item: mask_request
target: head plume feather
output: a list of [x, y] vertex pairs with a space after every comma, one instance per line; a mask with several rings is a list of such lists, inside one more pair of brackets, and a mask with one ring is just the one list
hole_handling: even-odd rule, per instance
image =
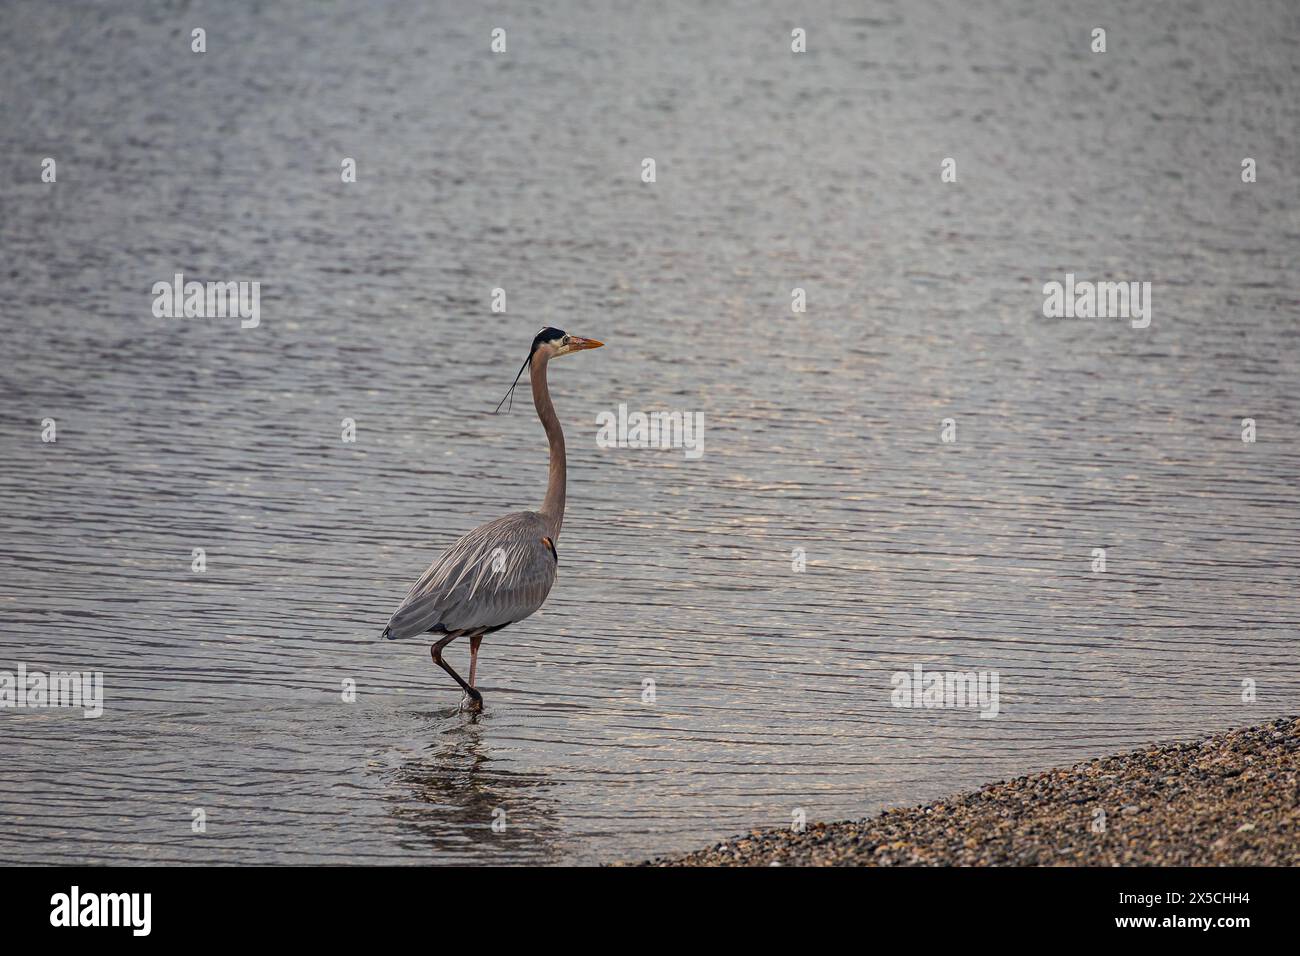
[[543, 343], [561, 338], [566, 334], [562, 331], [551, 327], [544, 327], [535, 337], [532, 343], [529, 354], [520, 368], [514, 381], [505, 395], [494, 411], [494, 414], [498, 413], [502, 404], [509, 399], [510, 403], [507, 407], [507, 412], [511, 411], [513, 402], [512, 397], [516, 386], [524, 370], [529, 367], [534, 354]]

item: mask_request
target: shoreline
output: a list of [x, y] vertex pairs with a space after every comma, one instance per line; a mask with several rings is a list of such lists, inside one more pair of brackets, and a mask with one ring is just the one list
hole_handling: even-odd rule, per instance
[[787, 829], [750, 832], [694, 852], [642, 862], [640, 866], [1044, 866], [1137, 866], [1300, 865], [1300, 717], [1293, 715], [1183, 743], [1163, 743], [990, 784], [924, 805], [889, 809], [865, 820], [810, 824], [803, 833]]

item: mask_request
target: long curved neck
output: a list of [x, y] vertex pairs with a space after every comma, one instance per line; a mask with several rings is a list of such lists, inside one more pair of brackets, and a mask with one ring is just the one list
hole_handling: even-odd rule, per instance
[[545, 430], [549, 444], [549, 474], [546, 495], [540, 511], [547, 523], [552, 538], [558, 539], [563, 522], [565, 506], [567, 462], [563, 432], [550, 397], [547, 379], [547, 358], [539, 353], [536, 361], [530, 364], [530, 377], [532, 393], [537, 414]]

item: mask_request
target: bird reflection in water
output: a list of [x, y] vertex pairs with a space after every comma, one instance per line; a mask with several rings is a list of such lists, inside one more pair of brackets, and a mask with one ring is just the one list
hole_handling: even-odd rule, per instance
[[555, 860], [561, 835], [554, 803], [549, 793], [554, 784], [542, 773], [507, 770], [504, 758], [492, 755], [489, 720], [454, 709], [431, 712], [441, 728], [424, 753], [409, 758], [389, 773], [391, 784], [387, 798], [394, 818], [435, 852], [438, 859], [453, 863], [489, 859], [495, 862], [545, 863]]

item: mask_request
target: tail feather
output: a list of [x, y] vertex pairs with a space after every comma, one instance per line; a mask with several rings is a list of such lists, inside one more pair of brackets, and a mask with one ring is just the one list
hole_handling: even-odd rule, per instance
[[404, 603], [390, 618], [384, 633], [390, 639], [401, 639], [414, 636], [432, 630], [441, 629], [440, 618], [443, 614], [438, 595], [424, 595]]

